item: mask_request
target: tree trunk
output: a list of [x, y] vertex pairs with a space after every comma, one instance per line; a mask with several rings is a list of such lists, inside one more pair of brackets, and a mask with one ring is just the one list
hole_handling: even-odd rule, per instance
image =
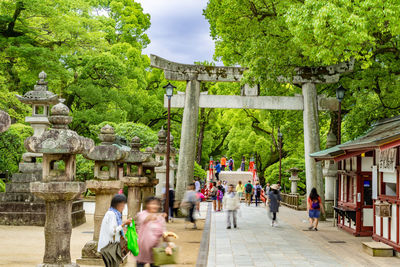
[[330, 112], [329, 112], [331, 120], [330, 123], [330, 130], [328, 130], [333, 132], [336, 137], [337, 142], [338, 140], [338, 112], [334, 111]]

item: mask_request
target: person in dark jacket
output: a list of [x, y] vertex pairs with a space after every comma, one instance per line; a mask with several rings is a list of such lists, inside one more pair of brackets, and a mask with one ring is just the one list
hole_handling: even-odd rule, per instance
[[270, 212], [272, 213], [272, 227], [277, 226], [276, 219], [276, 215], [278, 211], [279, 213], [279, 209], [281, 198], [279, 187], [277, 184], [275, 184], [270, 187], [270, 190], [268, 194], [268, 199]]

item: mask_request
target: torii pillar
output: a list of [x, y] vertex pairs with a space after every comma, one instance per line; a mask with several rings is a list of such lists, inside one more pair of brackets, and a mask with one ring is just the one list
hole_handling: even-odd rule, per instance
[[306, 179], [306, 183], [307, 195], [310, 195], [311, 189], [315, 187], [323, 200], [324, 202], [324, 183], [321, 162], [317, 162], [309, 155], [320, 150], [320, 135], [319, 131], [318, 98], [316, 84], [325, 84], [338, 83], [342, 73], [351, 72], [354, 66], [354, 61], [345, 62], [325, 67], [302, 67], [296, 69], [297, 75], [293, 77], [292, 81], [283, 78], [278, 81], [283, 82], [292, 82], [290, 83], [301, 85], [304, 104], [303, 110], [304, 140]]

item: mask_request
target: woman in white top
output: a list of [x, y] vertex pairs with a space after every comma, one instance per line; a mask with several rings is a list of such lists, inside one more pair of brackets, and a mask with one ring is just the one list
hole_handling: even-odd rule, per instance
[[127, 203], [127, 198], [122, 194], [116, 194], [113, 198], [111, 202], [111, 206], [109, 210], [108, 210], [103, 218], [100, 230], [98, 245], [98, 252], [100, 252], [102, 248], [106, 246], [111, 242], [120, 242], [120, 232], [123, 231], [123, 227], [132, 224], [132, 219], [130, 218], [123, 222], [122, 221], [122, 213], [126, 203]]

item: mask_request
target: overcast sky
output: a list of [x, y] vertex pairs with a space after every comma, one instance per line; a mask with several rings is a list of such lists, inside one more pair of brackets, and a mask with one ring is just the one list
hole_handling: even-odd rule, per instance
[[155, 54], [169, 60], [182, 63], [192, 64], [196, 61], [212, 61], [212, 57], [214, 50], [214, 44], [209, 34], [209, 25], [202, 13], [207, 4], [207, 0], [137, 0], [141, 3], [145, 13], [149, 13], [151, 17], [151, 26], [147, 33], [151, 41], [149, 45], [144, 51], [145, 54]]

